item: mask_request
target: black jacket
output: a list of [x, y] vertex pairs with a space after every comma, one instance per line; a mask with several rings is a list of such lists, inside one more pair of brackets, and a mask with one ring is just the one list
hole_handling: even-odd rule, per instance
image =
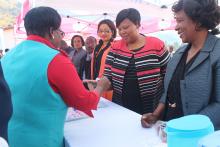
[[12, 114], [12, 109], [11, 94], [8, 86], [4, 78], [3, 72], [2, 70], [1, 61], [0, 64], [0, 136], [7, 140], [8, 139], [7, 132], [8, 126], [8, 122]]

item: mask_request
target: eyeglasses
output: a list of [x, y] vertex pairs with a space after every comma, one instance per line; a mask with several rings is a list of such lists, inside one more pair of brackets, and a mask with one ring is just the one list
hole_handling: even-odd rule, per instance
[[111, 33], [111, 30], [98, 30], [98, 33], [103, 34], [101, 33], [107, 34]]

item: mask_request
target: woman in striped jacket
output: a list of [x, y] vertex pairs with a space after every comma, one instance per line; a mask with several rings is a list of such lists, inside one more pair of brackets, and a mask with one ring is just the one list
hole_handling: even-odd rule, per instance
[[140, 114], [153, 111], [157, 105], [163, 91], [163, 81], [165, 73], [166, 66], [168, 61], [170, 57], [168, 52], [165, 48], [164, 43], [160, 40], [156, 38], [152, 37], [147, 37], [139, 33], [140, 21], [140, 13], [136, 9], [130, 8], [122, 10], [117, 16], [116, 21], [116, 27], [118, 28], [119, 34], [122, 38], [122, 40], [118, 41], [113, 44], [109, 53], [107, 57], [105, 66], [104, 77], [100, 80], [108, 80], [111, 82], [111, 86], [113, 90], [113, 101], [127, 108]]

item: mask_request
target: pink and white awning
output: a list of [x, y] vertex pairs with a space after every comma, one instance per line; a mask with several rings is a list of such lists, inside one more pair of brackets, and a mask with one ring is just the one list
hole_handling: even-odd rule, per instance
[[29, 0], [25, 0], [22, 9], [21, 13], [18, 17], [17, 22], [15, 28], [15, 34], [25, 34], [25, 30], [23, 24], [23, 18], [27, 11], [32, 7], [43, 6], [47, 6], [52, 7], [58, 10], [62, 17], [62, 23], [61, 28], [67, 35], [67, 37], [73, 34], [80, 34], [84, 36], [92, 35], [96, 36], [97, 32], [97, 26], [100, 20], [107, 18], [115, 21], [115, 18], [118, 12], [123, 9], [132, 7], [137, 9], [140, 11], [142, 20], [141, 25], [140, 32], [144, 34], [155, 32], [163, 30], [170, 30], [174, 29], [175, 25], [175, 21], [173, 19], [173, 15], [170, 9], [163, 9], [156, 5], [147, 2], [142, 0], [82, 0], [77, 1], [69, 0], [36, 0], [29, 4]]

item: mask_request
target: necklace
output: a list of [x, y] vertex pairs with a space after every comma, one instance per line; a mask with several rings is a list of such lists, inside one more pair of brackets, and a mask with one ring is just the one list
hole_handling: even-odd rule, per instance
[[176, 103], [172, 103], [168, 102], [169, 107], [174, 108], [176, 107]]

